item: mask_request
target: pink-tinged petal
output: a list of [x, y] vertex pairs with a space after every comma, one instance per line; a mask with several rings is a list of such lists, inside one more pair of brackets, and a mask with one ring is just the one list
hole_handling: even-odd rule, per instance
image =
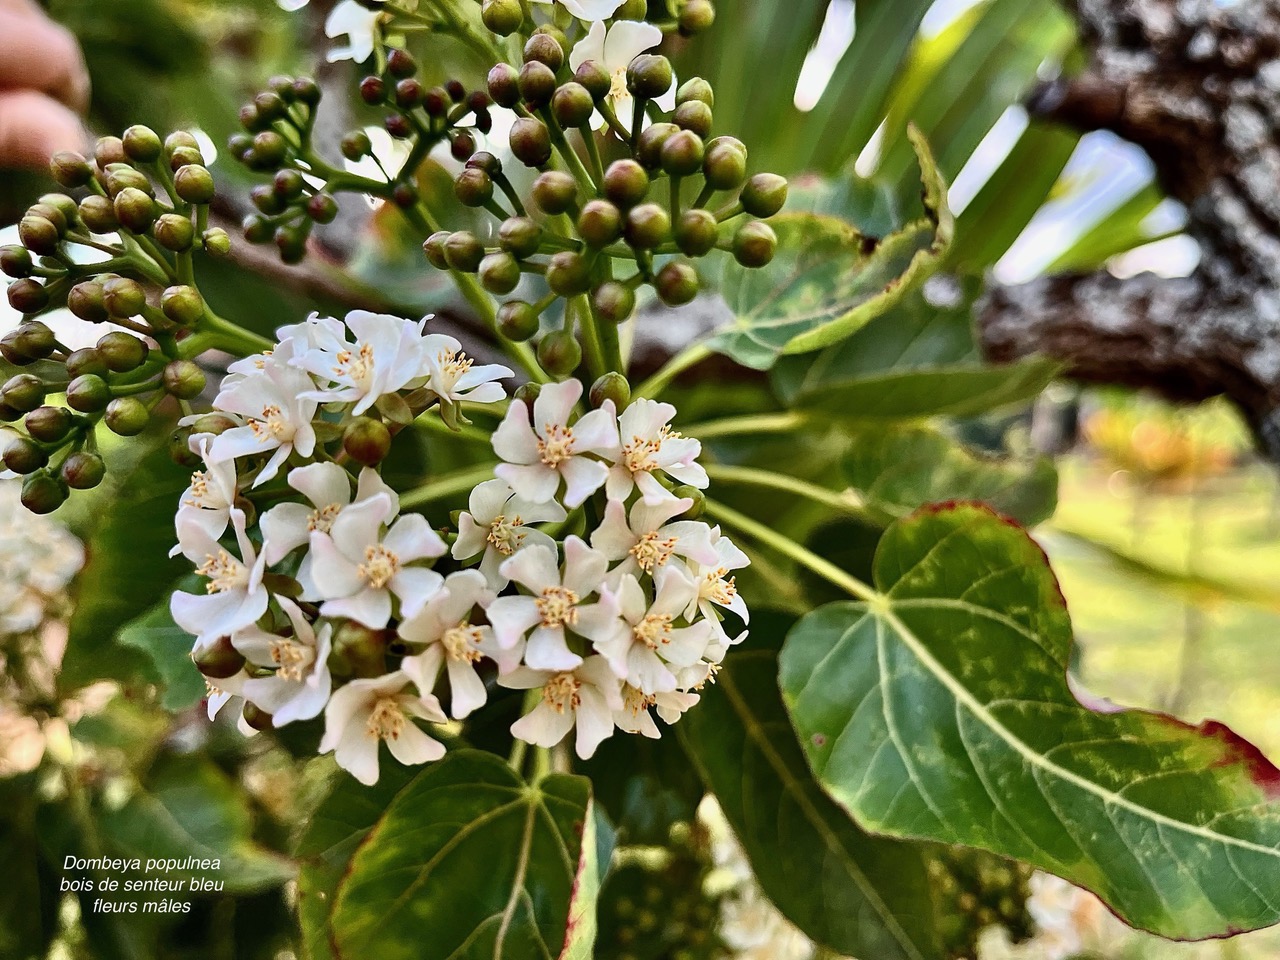
[[656, 506], [667, 500], [676, 499], [673, 493], [664, 487], [650, 472], [638, 472], [633, 475], [636, 487], [641, 492], [644, 502], [651, 506]]
[[364, 562], [366, 549], [378, 543], [381, 527], [391, 510], [391, 500], [384, 494], [378, 494], [367, 500], [354, 503], [342, 510], [330, 527], [329, 534], [337, 547], [348, 559], [356, 563]]
[[347, 471], [336, 463], [323, 462], [310, 464], [290, 471], [287, 483], [294, 489], [306, 496], [315, 507], [322, 508], [333, 504], [344, 506], [351, 501], [351, 478]]
[[506, 394], [501, 385], [490, 382], [514, 377], [514, 371], [504, 365], [494, 364], [487, 365], [473, 366], [457, 380], [456, 387], [459, 391], [473, 390], [469, 398], [473, 402], [483, 402], [476, 399], [478, 391], [473, 389], [483, 385], [490, 384], [497, 390], [502, 392], [500, 398]]
[[586, 414], [573, 425], [574, 449], [579, 453], [590, 452], [613, 458], [619, 455], [620, 440], [613, 400], [606, 400], [601, 407]]
[[627, 630], [622, 630], [609, 639], [593, 641], [593, 648], [596, 655], [603, 657], [616, 677], [620, 680], [627, 678], [628, 668], [628, 656], [634, 641]]
[[362, 501], [371, 499], [379, 494], [385, 494], [391, 505], [384, 522], [390, 522], [399, 512], [399, 496], [383, 479], [379, 471], [366, 467], [361, 470], [357, 483], [356, 500]]
[[689, 605], [698, 594], [697, 583], [677, 565], [668, 565], [658, 571], [656, 579], [656, 590], [651, 612], [660, 615], [675, 617]]
[[625, 505], [620, 500], [610, 499], [606, 505], [603, 519], [598, 527], [591, 535], [590, 541], [593, 548], [600, 552], [610, 561], [616, 561], [622, 559], [636, 543], [638, 539], [627, 522]]
[[540, 463], [521, 465], [509, 463], [498, 464], [494, 469], [494, 473], [513, 487], [523, 498], [537, 502], [545, 502], [553, 500], [560, 483], [560, 472]]
[[648, 709], [644, 708], [634, 711], [625, 707], [613, 715], [617, 727], [625, 732], [633, 734], [639, 734], [651, 739], [660, 739], [660, 733]]
[[252, 483], [252, 487], [255, 488], [275, 478], [279, 471], [293, 451], [294, 446], [291, 442], [278, 446]]
[[576, 712], [577, 731], [575, 745], [578, 756], [583, 759], [588, 759], [594, 754], [600, 743], [611, 736], [614, 730], [612, 712], [602, 696], [593, 687], [585, 686], [579, 692], [581, 701]]
[[678, 540], [673, 552], [694, 562], [711, 567], [718, 566], [719, 557], [711, 539], [710, 527], [699, 521], [677, 521], [660, 528], [660, 534], [665, 537], [674, 537]]
[[404, 765], [410, 766], [441, 759], [446, 753], [444, 745], [429, 736], [415, 724], [407, 723], [402, 729], [397, 737], [391, 738], [386, 741], [388, 747], [393, 756]]
[[383, 541], [384, 546], [399, 556], [401, 562], [408, 563], [421, 559], [441, 557], [446, 551], [446, 545], [424, 517], [419, 514], [408, 514], [397, 519], [387, 533]]
[[574, 46], [570, 53], [570, 67], [575, 71], [586, 61], [595, 61], [603, 67], [607, 67], [607, 62], [605, 58], [605, 40], [607, 33], [606, 25], [599, 19], [592, 23], [587, 35]]
[[554, 671], [571, 670], [579, 666], [583, 661], [581, 657], [570, 650], [566, 644], [564, 628], [537, 626], [529, 638], [525, 653], [525, 662], [533, 669]]
[[643, 588], [635, 576], [627, 576], [620, 579], [616, 587], [611, 591], [616, 597], [620, 614], [630, 624], [636, 624], [645, 616], [647, 604]]
[[264, 540], [263, 552], [269, 566], [278, 563], [288, 554], [309, 542], [311, 532], [309, 526], [313, 510], [303, 504], [293, 503], [282, 503], [272, 508], [262, 515], [260, 525]]
[[545, 546], [533, 546], [517, 551], [503, 563], [501, 570], [503, 576], [520, 584], [533, 592], [538, 593], [547, 588], [561, 584], [559, 568], [554, 550]]
[[621, 685], [608, 666], [601, 657], [589, 657], [577, 671], [577, 675], [600, 691], [610, 709], [621, 709], [623, 701], [621, 695]]
[[422, 609], [439, 591], [443, 582], [443, 577], [435, 571], [423, 568], [409, 567], [398, 572], [389, 584], [391, 590], [400, 600], [401, 617], [414, 618]]
[[506, 506], [509, 515], [513, 514], [519, 516], [525, 525], [546, 522], [558, 522], [566, 519], [567, 513], [564, 507], [552, 500], [541, 502], [527, 500], [514, 494]]
[[477, 523], [470, 513], [463, 512], [458, 519], [458, 535], [451, 549], [451, 555], [454, 559], [465, 560], [471, 558], [485, 551], [489, 529], [488, 525], [482, 526]]
[[402, 696], [397, 699], [400, 705], [407, 715], [435, 723], [446, 723], [448, 719], [435, 695], [428, 694], [418, 697]]
[[676, 409], [672, 404], [641, 398], [630, 403], [619, 419], [619, 430], [625, 442], [634, 438], [649, 439], [658, 437], [664, 427], [672, 420], [676, 413]]
[[552, 747], [561, 742], [573, 727], [575, 716], [573, 711], [566, 710], [562, 714], [556, 711], [544, 702], [539, 702], [529, 714], [513, 723], [510, 729], [511, 734], [518, 739], [536, 746]]
[[487, 697], [486, 686], [470, 664], [450, 660], [447, 665], [447, 669], [450, 685], [450, 705], [452, 716], [456, 719], [463, 719], [485, 704]]
[[351, 596], [326, 601], [321, 608], [322, 615], [333, 618], [345, 617], [356, 621], [372, 629], [381, 629], [387, 626], [391, 613], [391, 601], [389, 593], [384, 590], [365, 589]]
[[539, 437], [545, 437], [546, 428], [551, 424], [565, 426], [583, 392], [582, 383], [575, 379], [571, 379], [558, 383], [544, 385], [534, 403], [532, 415], [532, 427]]
[[584, 21], [601, 21], [612, 17], [624, 0], [561, 0], [562, 4], [577, 18]]
[[533, 598], [520, 596], [501, 597], [494, 601], [486, 612], [493, 629], [496, 642], [502, 649], [510, 649], [520, 642], [528, 630], [541, 621], [541, 615]]
[[606, 482], [608, 475], [608, 469], [603, 463], [575, 455], [560, 465], [560, 473], [564, 476], [566, 485], [563, 500], [565, 507], [574, 508], [580, 505]]
[[[631, 528], [639, 535], [659, 530], [673, 518], [688, 510], [693, 504], [692, 498], [677, 498], [673, 496], [654, 503], [648, 503], [643, 500], [637, 501], [630, 511]], [[708, 527], [708, 541], [710, 532]]]
[[363, 587], [364, 581], [358, 571], [358, 566], [339, 551], [330, 535], [313, 531], [310, 538], [309, 557], [311, 564], [309, 573], [312, 584], [322, 599], [332, 599], [351, 595]]
[[293, 695], [289, 702], [273, 713], [273, 726], [280, 727], [290, 723], [312, 719], [322, 712], [330, 696], [331, 690], [331, 677], [325, 669], [317, 678], [315, 685], [300, 685], [300, 689]]
[[564, 551], [565, 559], [563, 581], [563, 585], [583, 598], [597, 591], [602, 583], [608, 564], [608, 559], [600, 552], [592, 549], [586, 542], [576, 535], [571, 535], [565, 540]]
[[607, 497], [609, 501], [625, 502], [628, 498], [635, 485], [633, 476], [630, 470], [622, 463], [614, 463], [609, 469], [608, 477], [605, 488]]
[[491, 439], [493, 450], [498, 457], [510, 463], [533, 463], [538, 461], [539, 457], [537, 446], [538, 439], [530, 425], [528, 409], [523, 401], [513, 401], [503, 420], [493, 434]]

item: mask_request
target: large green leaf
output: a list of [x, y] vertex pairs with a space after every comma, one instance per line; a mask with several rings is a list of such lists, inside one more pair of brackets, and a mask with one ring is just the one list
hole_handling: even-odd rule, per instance
[[1033, 455], [1025, 458], [998, 457], [971, 450], [936, 429], [922, 426], [880, 426], [854, 431], [844, 462], [845, 474], [851, 486], [863, 494], [865, 504], [888, 518], [900, 517], [925, 504], [949, 500], [980, 500], [1030, 526], [1051, 516], [1057, 501], [1057, 473], [1051, 458]]
[[552, 775], [533, 785], [525, 784], [502, 759], [483, 751], [457, 750], [406, 779], [396, 770], [387, 784], [367, 789], [344, 776], [312, 822], [297, 849], [305, 864], [300, 884], [303, 930], [311, 957], [437, 958], [488, 960], [589, 956], [594, 927], [592, 901], [598, 882], [589, 782], [580, 776]]
[[194, 706], [205, 694], [206, 689], [204, 679], [190, 658], [192, 636], [175, 624], [170, 614], [168, 601], [163, 601], [143, 615], [129, 622], [120, 630], [117, 639], [121, 646], [141, 650], [148, 655], [162, 685], [161, 704], [165, 709], [177, 712]]
[[792, 618], [767, 614], [754, 618], [751, 648], [733, 652], [713, 685], [704, 689], [702, 702], [679, 724], [682, 740], [707, 785], [715, 795], [748, 856], [762, 889], [786, 916], [814, 940], [842, 953], [882, 960], [927, 960], [941, 956], [925, 864], [926, 845], [868, 836], [815, 783], [784, 710], [777, 686], [777, 646]]
[[874, 561], [877, 593], [864, 602], [834, 603], [805, 616], [789, 635], [781, 657], [781, 684], [787, 705], [814, 773], [836, 800], [870, 831], [970, 845], [1016, 857], [1095, 891], [1131, 924], [1171, 937], [1195, 939], [1257, 928], [1280, 921], [1280, 773], [1252, 746], [1218, 723], [1193, 728], [1165, 715], [1109, 708], [1098, 713], [1079, 704], [1066, 681], [1072, 627], [1056, 582], [1038, 546], [1020, 529], [973, 504], [917, 513], [887, 530]]
[[954, 224], [946, 203], [946, 189], [923, 139], [912, 130], [924, 184], [925, 216], [875, 243], [845, 222], [830, 216], [796, 214], [779, 216], [772, 222], [779, 236], [779, 257], [766, 269], [752, 270], [727, 265], [720, 289], [735, 316], [731, 324], [709, 342], [710, 347], [745, 365], [768, 370], [782, 354], [811, 352], [843, 341], [875, 317], [887, 311], [931, 275], [949, 248]]

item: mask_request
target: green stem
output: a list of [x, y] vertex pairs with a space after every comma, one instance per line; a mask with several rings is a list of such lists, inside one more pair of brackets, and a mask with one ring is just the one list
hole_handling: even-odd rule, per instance
[[475, 427], [461, 424], [457, 430], [452, 429], [437, 415], [430, 410], [424, 415], [419, 417], [416, 422], [420, 427], [439, 434], [469, 441], [480, 445], [489, 446], [491, 442], [491, 435]]
[[783, 412], [723, 418], [681, 428], [683, 433], [703, 439], [740, 435], [746, 433], [761, 433], [765, 434], [786, 433], [804, 426], [810, 422], [809, 415], [798, 412]]
[[206, 305], [204, 318], [199, 325], [202, 332], [210, 335], [210, 346], [241, 356], [245, 356], [270, 350], [274, 345], [272, 340], [247, 330], [213, 313]]
[[480, 483], [493, 478], [493, 464], [485, 464], [480, 466], [468, 468], [443, 475], [429, 483], [401, 495], [400, 504], [402, 511], [409, 511], [444, 499], [448, 499], [468, 492]]
[[587, 148], [588, 155], [595, 177], [595, 182], [602, 187], [604, 183], [604, 169], [599, 149], [594, 133], [589, 122], [580, 127], [579, 132]]
[[633, 397], [645, 397], [652, 398], [663, 391], [680, 373], [698, 364], [711, 355], [712, 351], [704, 344], [695, 343], [688, 346], [666, 362], [666, 364], [647, 379], [633, 392]]
[[[577, 313], [582, 332], [582, 337], [586, 348], [587, 360], [594, 379], [602, 376], [607, 370], [603, 344], [601, 339], [598, 321], [594, 314], [588, 297], [584, 294], [573, 299], [573, 303], [577, 306]], [[569, 330], [573, 321], [568, 319]]]
[[802, 479], [764, 469], [724, 464], [708, 463], [704, 465], [709, 477], [717, 482], [747, 485], [799, 495], [814, 502], [841, 512], [858, 516], [867, 516], [865, 505], [853, 490], [835, 491]]

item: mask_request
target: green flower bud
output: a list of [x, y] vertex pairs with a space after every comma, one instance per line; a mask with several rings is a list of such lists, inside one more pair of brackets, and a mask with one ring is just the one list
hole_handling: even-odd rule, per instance
[[56, 339], [51, 329], [43, 322], [36, 320], [27, 320], [19, 325], [13, 332], [15, 336], [14, 342], [18, 350], [28, 357], [35, 359], [43, 359], [49, 357], [57, 347]]
[[485, 256], [479, 267], [479, 277], [484, 289], [497, 295], [505, 295], [515, 289], [521, 278], [520, 263], [508, 252], [498, 252]]
[[192, 433], [191, 427], [180, 427], [171, 434], [168, 441], [168, 453], [172, 461], [178, 465], [189, 468], [194, 468], [202, 465], [202, 459], [190, 450], [190, 440]]
[[300, 226], [280, 225], [273, 233], [273, 241], [277, 248], [281, 261], [287, 264], [299, 263], [305, 257], [307, 232]]
[[558, 330], [549, 333], [540, 340], [537, 346], [537, 357], [540, 364], [546, 372], [554, 377], [561, 378], [569, 376], [580, 365], [582, 357], [582, 348], [571, 331]]
[[163, 369], [162, 380], [166, 392], [181, 399], [191, 399], [199, 395], [206, 387], [206, 376], [196, 363], [189, 360], [175, 360], [168, 363]]
[[533, 404], [540, 394], [542, 384], [530, 381], [520, 385], [513, 393], [513, 400], [522, 402], [531, 409]]
[[187, 131], [179, 131], [171, 132], [164, 140], [164, 150], [167, 155], [171, 155], [180, 148], [199, 149], [199, 144], [195, 137]]
[[677, 21], [679, 32], [685, 36], [691, 36], [709, 29], [715, 21], [715, 9], [711, 0], [687, 0], [680, 12]]
[[624, 229], [624, 234], [628, 243], [639, 249], [653, 249], [661, 245], [667, 238], [671, 229], [671, 223], [666, 210], [656, 203], [645, 203], [632, 208], [628, 213]]
[[23, 475], [32, 473], [44, 467], [48, 461], [48, 456], [40, 446], [29, 438], [19, 436], [10, 441], [3, 451], [3, 462], [6, 468], [16, 473]]
[[258, 93], [253, 97], [253, 104], [257, 111], [260, 122], [264, 124], [269, 124], [277, 120], [284, 119], [287, 115], [287, 104], [279, 94], [272, 90]]
[[474, 153], [476, 147], [474, 137], [466, 130], [456, 130], [450, 134], [450, 147], [451, 153], [455, 160], [464, 161]]
[[0, 248], [0, 271], [11, 278], [26, 278], [30, 276], [35, 264], [26, 247], [17, 245], [8, 245]]
[[62, 440], [69, 432], [74, 422], [74, 415], [64, 407], [42, 406], [27, 414], [23, 424], [30, 436], [36, 440], [48, 443], [56, 443]]
[[77, 451], [67, 456], [62, 465], [59, 472], [64, 483], [71, 489], [92, 489], [101, 483], [105, 475], [105, 464], [100, 456], [86, 451]]
[[520, 101], [519, 78], [518, 70], [506, 63], [499, 63], [490, 70], [487, 76], [487, 89], [494, 102], [499, 105], [508, 108], [514, 107]]
[[254, 704], [246, 701], [243, 706], [242, 714], [245, 724], [252, 729], [262, 732], [272, 729], [274, 722], [273, 715]]
[[19, 236], [23, 245], [32, 252], [43, 255], [51, 255], [57, 252], [61, 239], [60, 232], [53, 222], [43, 217], [35, 216], [24, 216], [19, 223]]
[[92, 375], [105, 378], [109, 370], [103, 357], [96, 347], [87, 347], [74, 350], [64, 362], [64, 366], [70, 379], [85, 375]]
[[[34, 358], [26, 356], [17, 347], [18, 336], [16, 330], [11, 330], [0, 337], [0, 358], [16, 366], [24, 366], [34, 362]], [[4, 422], [12, 422], [20, 415], [18, 411], [14, 411], [0, 403], [0, 410], [4, 415]]]
[[207, 204], [213, 199], [215, 192], [214, 181], [208, 169], [202, 165], [188, 164], [179, 168], [174, 175], [175, 190], [180, 198], [189, 203], [196, 204]]
[[777, 245], [777, 237], [774, 231], [765, 223], [758, 221], [751, 221], [738, 228], [733, 237], [733, 253], [736, 260], [742, 265], [749, 268], [758, 268], [767, 265], [774, 257]]
[[693, 100], [678, 106], [673, 117], [674, 122], [683, 130], [690, 131], [704, 138], [709, 135], [713, 124], [713, 116], [711, 108], [701, 101]]
[[45, 396], [45, 385], [37, 376], [23, 373], [12, 376], [0, 389], [0, 397], [7, 406], [20, 413], [32, 412], [43, 403]]
[[371, 139], [364, 131], [355, 131], [343, 136], [340, 146], [340, 150], [345, 158], [352, 161], [357, 161], [366, 156], [370, 155], [372, 151]]
[[714, 108], [715, 102], [714, 92], [710, 83], [701, 77], [692, 77], [683, 83], [678, 89], [676, 97], [677, 106], [694, 101], [702, 102], [710, 108]]
[[109, 429], [118, 435], [128, 437], [138, 435], [146, 428], [149, 418], [149, 414], [146, 404], [136, 397], [120, 397], [114, 399], [108, 404], [104, 416], [104, 421]]
[[43, 471], [29, 476], [23, 483], [20, 499], [25, 508], [35, 514], [47, 514], [52, 512], [64, 503], [68, 495], [65, 486], [58, 480]]
[[449, 235], [444, 244], [445, 258], [449, 267], [465, 273], [476, 273], [485, 254], [485, 248], [475, 235], [467, 231], [458, 231]]
[[595, 103], [601, 102], [610, 92], [612, 87], [612, 79], [608, 70], [597, 61], [589, 60], [581, 64], [574, 73], [574, 81], [586, 89]]
[[629, 319], [635, 309], [636, 299], [634, 291], [627, 284], [610, 280], [600, 285], [592, 292], [592, 304], [597, 316], [610, 323], [619, 324]]
[[59, 239], [64, 236], [68, 227], [68, 220], [59, 205], [38, 202], [27, 209], [26, 217], [42, 218], [52, 223], [56, 229]]
[[477, 168], [465, 168], [454, 181], [454, 189], [457, 199], [465, 206], [478, 208], [483, 206], [492, 200], [494, 193], [494, 185], [491, 177], [484, 170]]
[[263, 214], [269, 217], [276, 216], [284, 212], [287, 206], [286, 201], [270, 186], [263, 183], [252, 188], [250, 192], [250, 198], [255, 207]]
[[365, 417], [358, 417], [349, 424], [343, 434], [343, 448], [352, 459], [366, 466], [375, 466], [389, 454], [392, 441], [392, 436], [387, 426], [380, 421]]
[[84, 198], [79, 205], [79, 216], [89, 230], [94, 233], [103, 234], [117, 231], [119, 224], [114, 211], [114, 203], [105, 197], [95, 194]]
[[567, 36], [562, 30], [550, 23], [545, 23], [534, 29], [532, 36], [547, 36], [558, 44], [562, 53], [562, 64], [568, 57], [573, 45], [569, 41]]
[[652, 124], [643, 130], [637, 141], [636, 158], [644, 167], [651, 170], [661, 167], [661, 151], [664, 144], [669, 137], [679, 132], [679, 128], [672, 123], [661, 122]]
[[529, 340], [539, 331], [539, 316], [534, 306], [522, 301], [511, 301], [501, 305], [497, 312], [498, 326], [501, 334], [512, 341], [521, 342]]
[[117, 372], [130, 372], [143, 364], [149, 355], [149, 347], [142, 339], [122, 331], [113, 331], [100, 338], [96, 345], [96, 349], [110, 371]]
[[73, 409], [80, 412], [91, 413], [103, 410], [112, 399], [110, 388], [103, 378], [95, 374], [85, 374], [75, 378], [68, 386], [66, 392], [67, 403]]
[[552, 148], [549, 132], [542, 122], [533, 118], [520, 118], [512, 125], [509, 141], [513, 155], [525, 165], [531, 167], [539, 167], [547, 163], [551, 156]]
[[612, 371], [597, 379], [589, 391], [589, 399], [592, 407], [599, 408], [603, 406], [606, 400], [612, 400], [618, 412], [623, 410], [629, 402], [631, 394], [631, 387], [626, 377], [618, 372]]
[[325, 191], [313, 195], [307, 200], [306, 207], [307, 215], [315, 222], [322, 225], [332, 223], [339, 211], [339, 207], [335, 197]]
[[329, 660], [330, 669], [337, 677], [375, 677], [386, 673], [385, 660], [390, 631], [371, 629], [353, 621], [345, 621], [334, 630], [332, 650]]
[[[518, 84], [521, 95], [530, 108], [536, 109], [549, 103], [556, 90], [556, 75], [552, 68], [537, 60], [524, 64], [519, 73]], [[548, 38], [544, 38], [553, 46], [557, 46]]]
[[678, 499], [692, 499], [693, 503], [690, 508], [680, 515], [678, 519], [685, 520], [695, 520], [700, 518], [705, 511], [705, 504], [706, 498], [704, 492], [698, 488], [686, 484], [677, 486], [672, 490], [672, 494]]
[[[169, 161], [170, 170], [176, 173], [184, 166], [195, 166], [199, 167], [204, 165], [204, 157], [200, 150], [194, 147], [179, 147], [172, 154]], [[249, 140], [250, 149], [253, 141]]]
[[605, 197], [621, 208], [629, 208], [643, 201], [649, 190], [649, 176], [641, 165], [633, 160], [619, 160], [612, 163], [606, 170], [603, 185]]
[[254, 244], [264, 243], [271, 239], [274, 229], [268, 220], [258, 214], [249, 214], [242, 222], [242, 234], [247, 241]]
[[387, 62], [388, 71], [396, 78], [404, 78], [412, 76], [417, 72], [418, 66], [415, 59], [405, 50], [397, 48], [389, 50]]
[[622, 215], [617, 206], [606, 200], [594, 199], [585, 204], [577, 220], [577, 229], [580, 236], [590, 245], [596, 247], [603, 247], [614, 242], [620, 237], [622, 229]]
[[94, 157], [99, 168], [105, 171], [110, 164], [126, 163], [128, 159], [123, 147], [123, 143], [120, 138], [112, 136], [103, 136], [96, 141], [94, 152]]
[[591, 278], [590, 260], [580, 254], [570, 251], [561, 251], [552, 257], [546, 269], [546, 281], [553, 292], [560, 296], [569, 297], [586, 292], [590, 288]]
[[674, 234], [677, 245], [687, 255], [694, 257], [704, 256], [714, 248], [718, 240], [718, 223], [714, 215], [704, 209], [691, 209], [684, 212], [674, 226]]
[[519, 0], [484, 0], [481, 11], [481, 18], [487, 28], [500, 36], [507, 36], [519, 29], [523, 22], [524, 14]]
[[213, 227], [206, 230], [202, 235], [201, 240], [204, 250], [211, 256], [219, 258], [227, 257], [231, 250], [231, 239], [225, 230], [219, 227]]
[[468, 158], [465, 164], [466, 168], [478, 169], [491, 176], [496, 176], [502, 173], [502, 165], [500, 160], [492, 154], [486, 151], [478, 151]]
[[284, 160], [287, 154], [288, 146], [287, 142], [278, 132], [265, 130], [256, 134], [253, 141], [253, 156], [255, 163], [260, 169], [266, 169], [278, 167]]
[[224, 636], [193, 655], [193, 660], [200, 673], [212, 679], [226, 679], [239, 673], [246, 663], [245, 657], [234, 647], [229, 636]]
[[538, 252], [541, 244], [543, 229], [537, 222], [527, 217], [513, 217], [504, 221], [499, 230], [499, 246], [519, 259], [524, 259]]
[[294, 80], [291, 86], [295, 99], [307, 106], [313, 108], [319, 103], [322, 97], [322, 90], [316, 81], [309, 77], [302, 77]]
[[747, 154], [745, 146], [735, 139], [722, 137], [714, 140], [708, 145], [703, 162], [703, 172], [707, 183], [715, 189], [728, 190], [737, 188], [745, 180], [747, 165]]
[[116, 195], [114, 203], [115, 214], [122, 227], [136, 234], [142, 234], [148, 231], [156, 217], [156, 204], [152, 197], [137, 188], [127, 187]]
[[626, 79], [628, 90], [636, 97], [647, 99], [654, 99], [666, 93], [672, 86], [674, 75], [670, 62], [665, 56], [654, 54], [641, 54], [633, 59], [627, 68]]
[[568, 174], [560, 171], [547, 171], [538, 176], [531, 189], [532, 198], [539, 208], [551, 215], [555, 215], [571, 211], [576, 207], [578, 186], [576, 180]]
[[697, 295], [699, 287], [698, 275], [689, 263], [674, 261], [665, 265], [655, 278], [655, 288], [661, 300], [669, 306], [678, 306], [690, 302]]
[[124, 151], [131, 160], [141, 163], [152, 163], [160, 157], [163, 145], [158, 135], [151, 129], [143, 125], [134, 125], [125, 130], [122, 140]]
[[701, 170], [705, 150], [703, 142], [700, 136], [690, 130], [680, 130], [665, 139], [660, 152], [661, 164], [663, 169], [672, 176], [688, 176]]
[[205, 311], [203, 301], [198, 291], [193, 287], [185, 285], [176, 285], [166, 288], [162, 293], [160, 303], [161, 309], [166, 318], [180, 326], [191, 326], [203, 318]]
[[156, 240], [166, 249], [177, 252], [184, 252], [191, 249], [194, 243], [194, 227], [189, 218], [178, 214], [162, 214], [157, 220], [153, 230]]
[[449, 231], [442, 230], [434, 233], [423, 242], [423, 249], [429, 262], [435, 267], [442, 270], [450, 268], [445, 253], [445, 242], [451, 235]]
[[145, 291], [135, 280], [122, 277], [113, 277], [102, 282], [103, 302], [107, 311], [114, 318], [127, 319], [138, 315], [146, 305]]
[[64, 187], [70, 189], [77, 188], [85, 185], [94, 177], [92, 168], [84, 156], [79, 153], [71, 151], [57, 151], [50, 160], [50, 173], [54, 180]]
[[140, 191], [149, 197], [153, 196], [153, 188], [151, 182], [145, 174], [126, 163], [109, 164], [106, 170], [106, 186], [108, 194], [114, 199], [121, 191], [127, 188], [132, 188]]
[[744, 209], [748, 214], [761, 218], [768, 218], [779, 212], [785, 204], [788, 193], [788, 183], [786, 179], [775, 174], [761, 173], [753, 176], [744, 185], [740, 198]]
[[7, 287], [7, 295], [10, 305], [16, 310], [25, 314], [35, 313], [45, 308], [49, 302], [49, 297], [46, 289], [41, 283], [32, 278], [18, 279]]
[[546, 33], [535, 33], [526, 41], [523, 51], [523, 59], [525, 64], [538, 63], [545, 65], [554, 73], [560, 70], [564, 62], [564, 53], [560, 43], [552, 36]]
[[581, 83], [569, 82], [556, 89], [552, 99], [552, 109], [557, 121], [565, 128], [578, 128], [588, 123], [594, 110], [594, 100], [590, 92]]

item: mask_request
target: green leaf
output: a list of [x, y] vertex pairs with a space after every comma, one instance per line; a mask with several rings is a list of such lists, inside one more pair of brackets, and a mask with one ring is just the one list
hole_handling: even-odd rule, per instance
[[173, 622], [167, 602], [162, 602], [143, 615], [131, 621], [122, 628], [117, 638], [119, 645], [140, 650], [147, 654], [160, 678], [162, 686], [161, 704], [165, 709], [176, 712], [190, 708], [200, 701], [205, 693], [205, 681], [190, 659], [192, 637]]
[[979, 500], [1029, 526], [1051, 517], [1057, 500], [1057, 473], [1052, 460], [1041, 455], [1018, 459], [991, 456], [969, 449], [937, 430], [919, 425], [855, 430], [843, 464], [849, 484], [863, 494], [866, 503], [887, 518], [898, 518], [925, 504], [948, 500]]
[[589, 956], [594, 934], [594, 896], [600, 882], [588, 780], [555, 774], [534, 785], [525, 784], [501, 758], [478, 750], [456, 750], [403, 781], [366, 789], [345, 776], [314, 817], [297, 850], [306, 862], [300, 884], [304, 936], [312, 957], [419, 960], [427, 943], [434, 958], [488, 960]]
[[1102, 267], [1112, 257], [1147, 243], [1178, 234], [1179, 230], [1159, 234], [1146, 226], [1149, 216], [1165, 201], [1161, 191], [1153, 184], [1148, 184], [1101, 217], [1078, 237], [1043, 270], [1047, 274], [1085, 272]]
[[973, 504], [917, 513], [889, 528], [877, 552], [874, 581], [880, 593], [868, 602], [830, 604], [809, 614], [790, 632], [781, 657], [781, 685], [790, 714], [817, 779], [868, 831], [971, 845], [1024, 860], [1096, 892], [1129, 923], [1169, 937], [1192, 940], [1267, 926], [1280, 920], [1280, 773], [1252, 746], [1218, 723], [1193, 728], [1167, 716], [1110, 707], [1099, 713], [1080, 705], [1065, 680], [1072, 639], [1070, 621], [1054, 578], [1039, 548], [1022, 530]]
[[718, 801], [750, 861], [762, 889], [774, 904], [811, 938], [840, 953], [885, 960], [929, 960], [941, 957], [922, 844], [868, 836], [827, 796], [812, 777], [783, 707], [777, 684], [777, 646], [791, 619], [767, 612], [754, 618], [751, 647], [733, 652], [695, 710], [689, 712], [678, 727], [689, 755]]
[[745, 365], [766, 370], [784, 353], [808, 353], [843, 341], [874, 318], [888, 310], [931, 275], [950, 246], [954, 223], [946, 204], [946, 189], [923, 139], [914, 131], [910, 133], [922, 170], [926, 216], [874, 244], [844, 221], [821, 215], [782, 215], [771, 221], [779, 236], [780, 254], [769, 267], [756, 271], [727, 265], [721, 290], [735, 316], [732, 324], [708, 343], [710, 347]]

